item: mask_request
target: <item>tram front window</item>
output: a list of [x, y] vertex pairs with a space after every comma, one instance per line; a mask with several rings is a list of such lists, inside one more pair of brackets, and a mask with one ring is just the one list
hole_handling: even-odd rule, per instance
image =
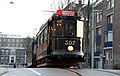
[[65, 25], [65, 36], [73, 36], [74, 38], [75, 34], [75, 28], [76, 24], [75, 20], [66, 20]]
[[60, 20], [56, 20], [55, 22], [55, 26], [51, 28], [55, 29], [54, 32], [54, 36], [59, 37], [65, 36], [68, 37], [75, 37], [76, 35], [76, 29], [75, 31], [76, 27], [76, 21], [74, 20], [62, 20], [64, 21]]
[[62, 20], [57, 20], [56, 22], [55, 20], [55, 25], [56, 31], [55, 32], [55, 36], [60, 37], [64, 36], [64, 25]]

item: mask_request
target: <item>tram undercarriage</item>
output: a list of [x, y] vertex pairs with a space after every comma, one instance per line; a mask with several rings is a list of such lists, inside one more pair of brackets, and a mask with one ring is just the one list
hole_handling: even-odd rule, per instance
[[80, 56], [79, 57], [77, 56], [72, 57], [66, 56], [62, 56], [58, 55], [60, 56], [56, 55], [58, 56], [48, 56], [38, 60], [37, 63], [37, 67], [66, 67], [75, 66], [79, 66], [79, 63], [77, 63], [82, 61], [83, 63], [84, 60], [85, 59]]

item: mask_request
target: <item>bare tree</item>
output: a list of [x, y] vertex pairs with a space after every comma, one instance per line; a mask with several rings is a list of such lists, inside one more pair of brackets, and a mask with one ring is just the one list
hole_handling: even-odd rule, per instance
[[74, 3], [79, 1], [77, 0], [58, 0], [58, 4], [56, 5], [54, 1], [53, 2], [51, 5], [51, 9], [53, 10], [57, 10], [58, 9], [62, 10], [71, 3]]

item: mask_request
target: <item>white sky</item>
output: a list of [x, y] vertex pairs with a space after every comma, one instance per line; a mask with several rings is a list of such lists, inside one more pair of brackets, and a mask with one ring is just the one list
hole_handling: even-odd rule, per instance
[[[45, 21], [51, 16], [48, 14], [52, 14], [50, 12], [46, 13], [47, 12], [41, 12], [44, 10], [51, 10], [51, 6], [50, 8], [52, 0], [0, 0], [0, 32], [10, 34], [15, 34], [30, 35], [28, 34], [32, 35], [34, 30], [39, 28], [41, 24], [45, 23]], [[13, 1], [14, 3], [15, 4], [10, 4], [10, 1]]]
[[[36, 28], [38, 32], [39, 27], [43, 24], [49, 19], [52, 14], [53, 13], [47, 12], [41, 12], [45, 10], [50, 10], [54, 9], [55, 11], [54, 4], [52, 8], [51, 9], [51, 4], [53, 4], [53, 1], [55, 2], [55, 5], [57, 5], [56, 0], [0, 0], [0, 33], [1, 31], [4, 35], [5, 33], [8, 34], [19, 34], [25, 36], [29, 36], [27, 35], [33, 36], [33, 35], [35, 31]], [[11, 1], [15, 2], [13, 3], [15, 4], [10, 4]]]

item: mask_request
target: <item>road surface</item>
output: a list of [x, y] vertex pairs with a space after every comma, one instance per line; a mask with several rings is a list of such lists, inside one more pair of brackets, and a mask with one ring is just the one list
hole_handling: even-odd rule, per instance
[[76, 76], [76, 74], [72, 72], [68, 71], [64, 69], [54, 68], [10, 68], [12, 69], [8, 69], [7, 72], [2, 75], [3, 76]]
[[1, 75], [0, 76], [120, 76], [120, 70], [111, 70], [97, 69], [68, 69], [54, 68], [10, 68], [8, 69], [0, 69], [2, 71], [3, 71], [5, 72]]

